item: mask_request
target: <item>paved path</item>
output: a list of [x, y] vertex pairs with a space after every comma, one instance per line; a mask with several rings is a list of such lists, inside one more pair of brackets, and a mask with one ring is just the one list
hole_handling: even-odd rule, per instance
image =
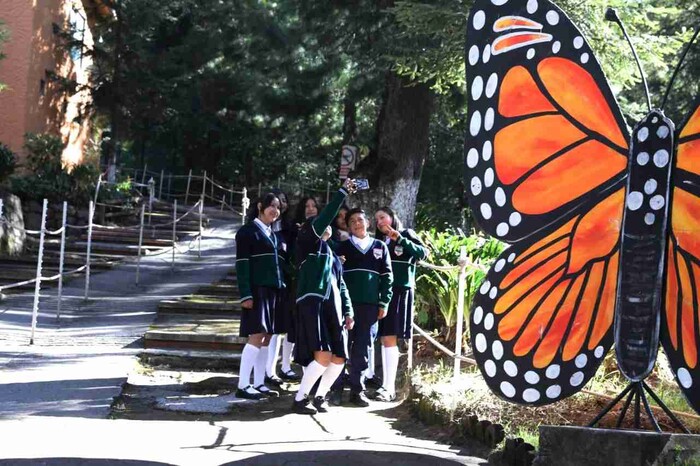
[[159, 300], [176, 298], [224, 276], [233, 265], [233, 226], [214, 223], [202, 245], [202, 260], [197, 260], [195, 252], [178, 256], [176, 273], [169, 270], [169, 255], [143, 258], [140, 287], [134, 285], [134, 265], [128, 262], [112, 270], [94, 275], [91, 281], [91, 299], [86, 303], [82, 301], [84, 281], [74, 280], [64, 291], [63, 317], [57, 322], [54, 315], [56, 289], [48, 289], [42, 296], [38, 328], [33, 346], [28, 346], [32, 293], [7, 297], [0, 306], [0, 464], [95, 465], [147, 465], [154, 464], [209, 465], [236, 464], [269, 465], [333, 464], [338, 465], [486, 464], [483, 459], [471, 456], [467, 452], [435, 442], [430, 435], [419, 435], [416, 428], [404, 429], [412, 420], [397, 421], [396, 416], [405, 416], [405, 409], [378, 410], [339, 408], [327, 414], [311, 417], [289, 414], [287, 407], [263, 409], [255, 420], [195, 421], [108, 420], [111, 403], [134, 367], [142, 336], [154, 318]]

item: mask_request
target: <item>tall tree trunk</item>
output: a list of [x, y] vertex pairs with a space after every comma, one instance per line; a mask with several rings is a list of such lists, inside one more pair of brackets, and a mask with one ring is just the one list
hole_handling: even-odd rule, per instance
[[370, 181], [370, 191], [362, 193], [357, 197], [363, 206], [369, 213], [384, 205], [391, 207], [399, 216], [407, 227], [413, 227], [416, 206], [416, 202], [423, 166], [429, 150], [429, 125], [434, 103], [434, 95], [427, 84], [411, 83], [390, 71], [387, 75], [382, 106], [377, 123], [377, 141], [375, 151], [366, 159], [362, 161], [354, 177], [367, 177]]
[[344, 106], [343, 135], [342, 144], [345, 145], [352, 143], [356, 139], [357, 135], [356, 110], [357, 106], [355, 100], [350, 95], [349, 91], [343, 102]]

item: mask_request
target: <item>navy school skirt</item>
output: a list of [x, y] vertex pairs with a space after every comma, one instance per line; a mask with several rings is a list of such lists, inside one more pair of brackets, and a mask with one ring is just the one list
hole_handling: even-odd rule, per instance
[[296, 316], [296, 338], [294, 350], [294, 361], [305, 367], [314, 360], [314, 351], [330, 351], [334, 356], [348, 359], [348, 334], [344, 326], [344, 316], [339, 317], [332, 300], [311, 297], [297, 303]]
[[247, 337], [253, 334], [275, 334], [275, 316], [281, 313], [283, 308], [286, 293], [285, 289], [281, 289], [262, 286], [252, 286], [253, 304], [253, 309], [242, 309], [240, 324], [240, 337]]
[[274, 327], [274, 334], [287, 334], [287, 341], [294, 342], [295, 328], [294, 316], [296, 312], [296, 285], [293, 281], [284, 291], [284, 301], [279, 308], [279, 312], [275, 314]]
[[379, 336], [395, 336], [402, 339], [409, 339], [412, 334], [412, 328], [414, 301], [414, 288], [394, 287], [393, 292], [392, 299], [389, 305], [386, 318], [379, 320]]

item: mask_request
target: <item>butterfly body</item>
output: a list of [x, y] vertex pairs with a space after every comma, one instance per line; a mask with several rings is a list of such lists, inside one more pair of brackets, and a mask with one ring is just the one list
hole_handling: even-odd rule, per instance
[[665, 274], [666, 246], [668, 238], [668, 218], [670, 202], [670, 194], [674, 147], [674, 124], [659, 111], [651, 111], [634, 129], [631, 140], [620, 255], [620, 263], [617, 287], [619, 291], [615, 307], [615, 348], [619, 368], [630, 381], [642, 381], [653, 369], [658, 349], [663, 282]]
[[570, 19], [550, 0], [476, 0], [468, 20], [465, 59], [469, 95], [467, 137], [465, 141], [465, 177], [471, 211], [484, 231], [511, 245], [495, 261], [473, 299], [469, 328], [476, 360], [492, 392], [509, 401], [531, 405], [545, 405], [575, 394], [593, 377], [613, 343], [621, 372], [634, 382], [644, 379], [654, 367], [660, 342], [666, 352], [678, 384], [693, 407], [700, 409], [700, 254], [700, 98], [679, 129], [659, 111], [652, 111], [630, 132], [592, 49]]

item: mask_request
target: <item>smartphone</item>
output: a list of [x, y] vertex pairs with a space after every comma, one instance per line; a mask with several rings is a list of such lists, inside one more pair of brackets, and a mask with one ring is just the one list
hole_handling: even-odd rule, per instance
[[369, 190], [369, 184], [368, 179], [356, 179], [354, 180], [356, 188], [359, 191]]

